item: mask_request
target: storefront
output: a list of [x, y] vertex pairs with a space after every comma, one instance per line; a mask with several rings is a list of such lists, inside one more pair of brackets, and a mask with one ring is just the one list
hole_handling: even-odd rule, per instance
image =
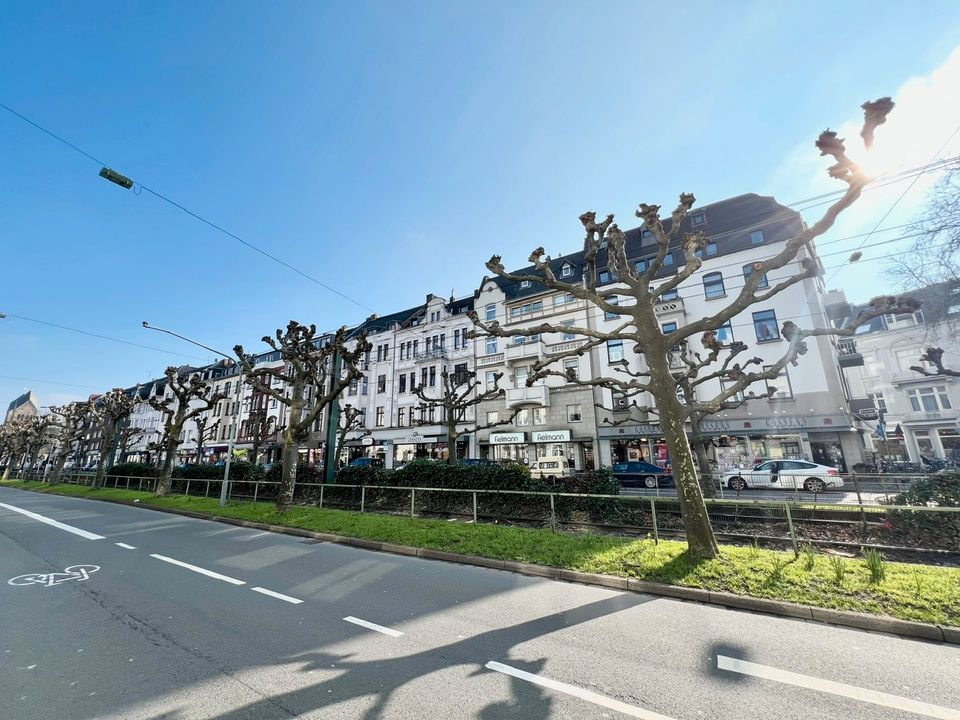
[[955, 424], [912, 423], [908, 421], [903, 423], [907, 450], [911, 461], [920, 462], [920, 457], [935, 458], [943, 458], [951, 460], [960, 460], [960, 432]]
[[545, 457], [567, 457], [577, 470], [594, 467], [594, 451], [592, 438], [575, 438], [569, 429], [562, 430], [543, 430], [527, 432], [491, 432], [486, 440], [480, 440], [482, 457], [500, 462], [513, 462], [521, 464], [528, 464], [535, 459]]

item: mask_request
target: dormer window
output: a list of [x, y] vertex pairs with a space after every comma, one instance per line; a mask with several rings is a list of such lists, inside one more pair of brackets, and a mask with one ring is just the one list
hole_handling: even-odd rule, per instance
[[561, 269], [560, 275], [565, 278], [573, 276], [573, 267], [568, 264], [564, 264]]
[[692, 217], [692, 225], [696, 226], [704, 224], [706, 221], [706, 216], [704, 212], [695, 213]]
[[525, 289], [530, 287], [531, 283], [529, 280], [522, 280], [520, 283], [520, 287]]

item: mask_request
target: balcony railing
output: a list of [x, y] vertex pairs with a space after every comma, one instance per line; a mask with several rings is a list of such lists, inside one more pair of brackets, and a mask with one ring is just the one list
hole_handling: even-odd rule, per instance
[[508, 362], [528, 359], [539, 359], [543, 357], [543, 343], [539, 340], [531, 342], [512, 343], [507, 346], [505, 352], [505, 357]]
[[501, 352], [497, 353], [493, 353], [478, 357], [476, 361], [477, 368], [497, 365], [501, 365], [505, 363], [505, 353]]
[[512, 408], [522, 406], [547, 406], [548, 388], [544, 385], [535, 385], [535, 386], [516, 388], [506, 388], [506, 403], [508, 408]]
[[587, 343], [587, 339], [578, 339], [576, 340], [572, 340], [564, 341], [545, 346], [545, 353], [548, 355], [556, 355], [566, 353], [575, 350]]
[[855, 340], [847, 338], [839, 340], [837, 344], [838, 358], [840, 367], [858, 367], [864, 365], [864, 360], [862, 354], [858, 351]]
[[685, 310], [683, 300], [679, 298], [660, 302], [655, 305], [655, 314], [658, 316], [673, 314], [684, 314]]
[[443, 346], [438, 348], [433, 348], [419, 352], [414, 355], [414, 360], [417, 362], [421, 362], [435, 360], [446, 360], [448, 357], [447, 349]]

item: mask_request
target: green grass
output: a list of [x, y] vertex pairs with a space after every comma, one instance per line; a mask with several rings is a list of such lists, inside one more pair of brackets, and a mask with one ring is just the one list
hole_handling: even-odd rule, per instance
[[[113, 489], [92, 490], [84, 486], [66, 485], [50, 486], [12, 481], [3, 485], [92, 499], [140, 500], [144, 505], [173, 508], [378, 541], [619, 576], [845, 610], [887, 615], [903, 619], [960, 627], [960, 569], [885, 562], [883, 579], [878, 583], [863, 558], [846, 558], [817, 554], [794, 559], [793, 554], [750, 547], [723, 546], [720, 557], [706, 562], [692, 562], [686, 555], [684, 542], [639, 540], [625, 542], [609, 536], [556, 534], [549, 531], [483, 524], [478, 525], [306, 507], [296, 507], [282, 515], [269, 503], [235, 502], [220, 509], [217, 499], [178, 495], [155, 499], [151, 493]], [[837, 563], [843, 566], [841, 582], [837, 582]]]

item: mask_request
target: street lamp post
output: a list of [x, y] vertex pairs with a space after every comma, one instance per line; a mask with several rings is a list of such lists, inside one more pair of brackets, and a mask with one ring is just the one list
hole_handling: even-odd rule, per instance
[[[228, 447], [224, 470], [224, 476], [221, 486], [220, 507], [226, 506], [229, 493], [230, 474], [232, 459], [240, 426], [240, 409], [242, 405], [242, 387], [244, 380], [244, 372], [240, 368], [236, 389], [237, 408], [236, 425], [228, 440]], [[173, 336], [214, 353], [228, 360], [234, 360], [231, 356], [220, 351], [207, 346], [170, 330], [160, 328], [143, 321], [142, 325], [146, 329], [162, 332]]]

